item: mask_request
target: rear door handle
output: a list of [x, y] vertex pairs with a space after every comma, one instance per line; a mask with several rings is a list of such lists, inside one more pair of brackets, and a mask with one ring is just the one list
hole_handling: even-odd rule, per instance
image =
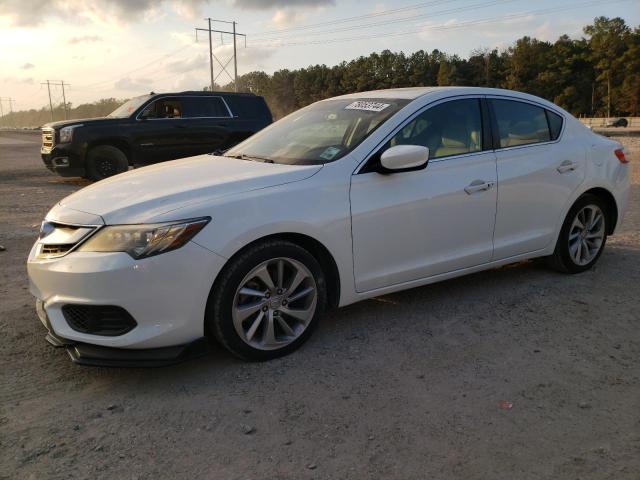
[[557, 167], [557, 171], [562, 174], [570, 171], [574, 171], [577, 167], [577, 165], [569, 160], [565, 160]]
[[465, 192], [470, 195], [479, 192], [488, 190], [494, 186], [495, 182], [491, 181], [475, 180], [471, 184], [464, 188]]

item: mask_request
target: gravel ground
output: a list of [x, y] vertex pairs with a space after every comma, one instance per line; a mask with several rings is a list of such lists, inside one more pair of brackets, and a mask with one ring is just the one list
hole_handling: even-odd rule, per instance
[[[550, 272], [538, 262], [527, 262], [366, 301], [331, 313], [305, 347], [285, 358], [261, 364], [243, 363], [218, 349], [204, 358], [161, 369], [105, 369], [74, 366], [63, 351], [47, 345], [28, 290], [25, 260], [44, 214], [57, 200], [85, 185], [84, 181], [58, 178], [40, 165], [37, 135], [1, 133], [0, 140], [0, 244], [7, 248], [0, 257], [0, 479], [80, 478], [353, 479], [359, 478], [446, 479], [640, 479], [640, 454], [640, 170], [635, 163], [630, 211], [619, 234], [611, 239], [595, 270], [574, 277]], [[634, 162], [640, 161], [640, 138], [622, 138]]]

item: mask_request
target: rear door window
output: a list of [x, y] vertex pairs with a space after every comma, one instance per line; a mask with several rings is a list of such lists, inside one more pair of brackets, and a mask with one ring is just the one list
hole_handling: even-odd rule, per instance
[[187, 97], [184, 99], [185, 107], [185, 116], [188, 118], [226, 118], [230, 117], [229, 111], [225, 103], [221, 97], [197, 96], [192, 97]]
[[545, 109], [534, 105], [517, 101], [505, 100], [495, 100], [491, 100], [495, 114], [498, 129], [499, 141], [499, 147], [502, 148], [540, 143], [550, 141], [551, 137]]

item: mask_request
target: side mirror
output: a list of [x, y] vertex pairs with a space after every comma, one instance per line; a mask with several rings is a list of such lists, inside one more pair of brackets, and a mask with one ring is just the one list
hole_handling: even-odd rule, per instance
[[417, 169], [425, 167], [429, 158], [429, 148], [417, 145], [398, 145], [390, 148], [381, 154], [381, 164], [384, 169], [394, 171], [401, 171], [411, 169]]

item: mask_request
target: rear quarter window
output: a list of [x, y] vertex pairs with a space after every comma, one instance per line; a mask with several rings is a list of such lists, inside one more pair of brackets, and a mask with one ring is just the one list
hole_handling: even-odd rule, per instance
[[563, 118], [559, 115], [546, 109], [546, 113], [550, 132], [551, 140], [556, 140], [559, 138], [562, 128], [563, 122]]
[[271, 120], [271, 114], [263, 98], [258, 96], [229, 96], [225, 99], [233, 114], [241, 119], [254, 119], [258, 118]]

